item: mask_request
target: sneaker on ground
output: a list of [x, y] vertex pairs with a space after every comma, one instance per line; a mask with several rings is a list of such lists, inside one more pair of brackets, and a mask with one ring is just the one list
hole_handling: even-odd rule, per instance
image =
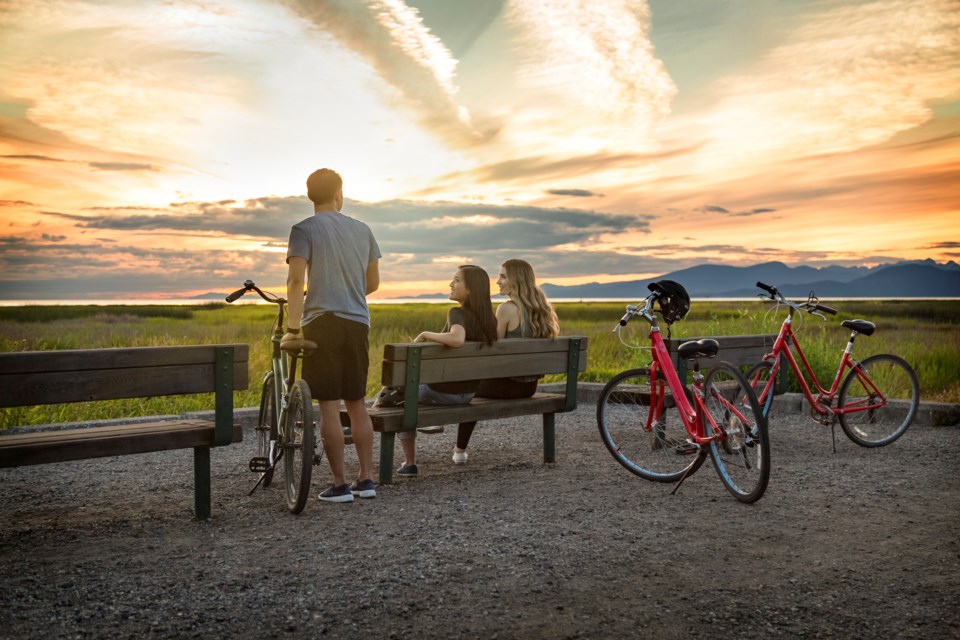
[[376, 492], [374, 484], [370, 478], [362, 481], [358, 480], [353, 483], [350, 488], [352, 495], [362, 498], [376, 498]]
[[416, 464], [410, 465], [404, 464], [397, 470], [397, 475], [404, 477], [416, 477], [418, 474], [418, 468]]
[[426, 434], [437, 434], [444, 433], [444, 426], [440, 425], [441, 426], [432, 426], [420, 428], [416, 429], [421, 433]]
[[331, 486], [317, 496], [320, 501], [339, 503], [352, 502], [354, 497], [349, 484]]
[[456, 449], [454, 449], [452, 459], [454, 463], [459, 465], [466, 464], [468, 460], [468, 455], [466, 451], [459, 451]]

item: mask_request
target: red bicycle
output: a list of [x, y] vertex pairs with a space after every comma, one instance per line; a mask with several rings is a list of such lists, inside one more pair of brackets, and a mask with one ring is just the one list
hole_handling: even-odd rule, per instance
[[717, 340], [705, 339], [683, 343], [678, 350], [681, 358], [694, 359], [693, 384], [690, 389], [681, 382], [663, 341], [654, 311], [654, 302], [659, 304], [659, 312], [668, 324], [683, 317], [689, 307], [689, 298], [681, 286], [669, 280], [648, 284], [652, 293], [641, 306], [630, 305], [614, 331], [618, 333], [636, 315], [650, 323], [652, 361], [648, 368], [629, 369], [614, 376], [605, 386], [598, 401], [597, 418], [601, 439], [617, 461], [631, 472], [646, 479], [661, 482], [677, 482], [674, 493], [685, 478], [700, 468], [709, 453], [722, 483], [737, 500], [747, 503], [756, 502], [764, 493], [769, 482], [770, 458], [767, 424], [755, 395], [741, 371], [727, 362], [714, 362], [706, 378], [700, 371], [699, 358], [715, 357], [719, 348]]
[[[747, 377], [759, 400], [764, 416], [769, 413], [782, 360], [786, 360], [811, 408], [811, 417], [816, 421], [833, 428], [836, 420], [850, 440], [863, 447], [877, 447], [889, 444], [901, 437], [914, 419], [919, 405], [919, 381], [912, 367], [900, 357], [889, 354], [877, 354], [858, 362], [851, 357], [857, 335], [871, 336], [875, 331], [875, 323], [860, 319], [843, 321], [840, 325], [852, 331], [829, 390], [825, 389], [817, 379], [793, 332], [792, 323], [796, 310], [826, 319], [823, 313], [835, 315], [837, 310], [821, 304], [812, 291], [805, 302], [790, 302], [773, 286], [757, 281], [757, 286], [767, 293], [760, 296], [789, 309], [770, 353], [748, 373]], [[816, 397], [799, 366], [797, 356], [817, 393]]]

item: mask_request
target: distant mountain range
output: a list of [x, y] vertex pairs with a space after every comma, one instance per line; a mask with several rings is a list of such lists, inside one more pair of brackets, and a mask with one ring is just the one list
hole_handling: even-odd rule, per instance
[[693, 298], [736, 298], [751, 297], [761, 292], [755, 285], [758, 280], [776, 286], [786, 297], [804, 297], [812, 290], [821, 298], [921, 298], [960, 297], [960, 265], [952, 261], [942, 264], [926, 260], [917, 262], [905, 262], [869, 268], [832, 266], [817, 268], [803, 266], [791, 267], [779, 262], [771, 262], [745, 267], [737, 267], [718, 265], [702, 265], [665, 274], [652, 279], [607, 283], [592, 283], [570, 286], [563, 286], [544, 283], [541, 288], [549, 298], [593, 298], [638, 299], [646, 296], [648, 283], [663, 279], [673, 280], [683, 285]]
[[[960, 297], [960, 265], [952, 261], [942, 264], [929, 260], [870, 267], [850, 267], [832, 266], [817, 268], [804, 266], [792, 267], [780, 262], [771, 262], [745, 267], [702, 265], [672, 272], [651, 279], [566, 286], [544, 283], [541, 288], [549, 298], [565, 299], [606, 298], [622, 300], [636, 300], [647, 296], [647, 283], [663, 279], [673, 280], [682, 284], [693, 298], [750, 298], [761, 292], [755, 285], [758, 280], [775, 286], [786, 296], [792, 298], [804, 297], [813, 290], [820, 298], [937, 298]], [[224, 300], [225, 293], [209, 292], [194, 299]], [[421, 299], [447, 298], [443, 292], [416, 296]]]

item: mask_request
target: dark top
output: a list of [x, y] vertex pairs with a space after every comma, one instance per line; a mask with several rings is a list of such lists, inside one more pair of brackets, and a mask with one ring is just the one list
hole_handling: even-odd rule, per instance
[[[430, 388], [438, 392], [452, 394], [477, 393], [481, 380], [473, 380], [471, 381], [461, 381], [455, 382], [433, 383], [427, 384]], [[443, 331], [448, 333], [453, 325], [458, 324], [464, 327], [467, 341], [479, 341], [483, 336], [472, 333], [468, 327], [467, 318], [467, 311], [462, 307], [458, 306], [448, 309], [447, 321]]]

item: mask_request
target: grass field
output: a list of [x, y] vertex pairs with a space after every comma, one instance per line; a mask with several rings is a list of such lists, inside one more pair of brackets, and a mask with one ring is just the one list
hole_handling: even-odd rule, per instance
[[[259, 381], [269, 366], [268, 336], [275, 315], [273, 306], [212, 304], [201, 306], [40, 306], [0, 308], [0, 351], [14, 351], [225, 343], [249, 343], [251, 389], [237, 394], [237, 407], [259, 404]], [[824, 321], [809, 315], [794, 324], [805, 353], [821, 380], [831, 380], [849, 332], [839, 325], [842, 319], [865, 318], [878, 324], [875, 336], [858, 338], [854, 354], [861, 359], [875, 353], [895, 353], [910, 362], [920, 378], [922, 400], [960, 402], [960, 301], [830, 301], [841, 313]], [[588, 367], [579, 380], [603, 383], [619, 370], [649, 362], [647, 352], [626, 348], [611, 331], [623, 313], [624, 303], [558, 303], [556, 307], [564, 335], [586, 335], [589, 339]], [[0, 409], [0, 427], [143, 415], [177, 414], [183, 411], [210, 409], [211, 396], [184, 396], [124, 401]], [[688, 318], [672, 326], [672, 338], [777, 332], [785, 312], [771, 313], [771, 307], [758, 301], [727, 302], [695, 300]], [[369, 396], [379, 388], [380, 362], [384, 343], [409, 341], [422, 330], [440, 330], [445, 322], [446, 304], [371, 305]], [[644, 322], [634, 321], [623, 334], [627, 342], [645, 343]]]

